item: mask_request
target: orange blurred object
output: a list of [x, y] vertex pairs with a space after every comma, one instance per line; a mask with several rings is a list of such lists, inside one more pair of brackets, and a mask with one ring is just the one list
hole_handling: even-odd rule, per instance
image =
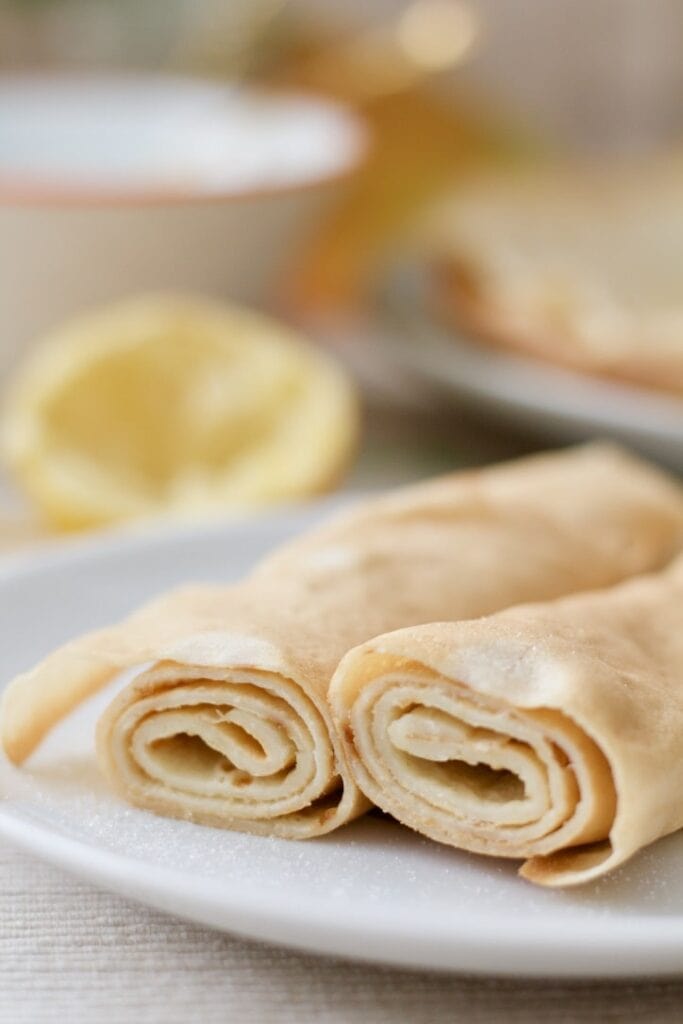
[[288, 47], [268, 76], [269, 84], [293, 87], [334, 97], [354, 107], [363, 115], [369, 127], [371, 142], [366, 161], [356, 174], [338, 204], [291, 267], [280, 295], [286, 308], [297, 313], [318, 313], [361, 305], [383, 263], [406, 236], [417, 215], [425, 205], [479, 166], [488, 166], [515, 152], [519, 145], [495, 116], [478, 104], [453, 95], [443, 96], [433, 86], [433, 77], [440, 67], [418, 67], [396, 48], [395, 36], [387, 32], [348, 38], [302, 39]]

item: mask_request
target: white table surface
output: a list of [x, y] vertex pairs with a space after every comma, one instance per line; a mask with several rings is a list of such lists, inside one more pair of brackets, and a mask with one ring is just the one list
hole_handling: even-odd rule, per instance
[[315, 958], [243, 941], [167, 917], [81, 883], [0, 842], [0, 1021], [6, 1024], [170, 1024], [239, 1022], [243, 1024], [330, 1022], [345, 1024], [466, 1022], [470, 1024], [573, 1024], [628, 1020], [630, 1024], [680, 1022], [683, 1003], [683, 981], [582, 983], [537, 982], [406, 972]]

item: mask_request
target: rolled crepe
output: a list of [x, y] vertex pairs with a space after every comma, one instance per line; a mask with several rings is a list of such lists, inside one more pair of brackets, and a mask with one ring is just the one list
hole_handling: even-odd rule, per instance
[[355, 645], [387, 630], [439, 619], [478, 616], [524, 600], [547, 599], [582, 589], [602, 587], [667, 563], [683, 541], [683, 491], [664, 474], [611, 447], [598, 445], [447, 477], [376, 500], [266, 558], [243, 582], [231, 587], [194, 587], [166, 596], [119, 624], [71, 642], [9, 685], [2, 702], [2, 742], [12, 760], [22, 761], [61, 717], [123, 669], [153, 663], [124, 688], [100, 720], [96, 742], [101, 764], [116, 790], [133, 803], [156, 812], [247, 831], [302, 838], [330, 831], [369, 807], [349, 772], [327, 703], [328, 684], [341, 656]]
[[440, 842], [477, 853], [524, 859], [521, 875], [545, 886], [575, 885], [605, 873], [656, 839], [683, 826], [683, 557], [668, 571], [626, 582], [612, 589], [513, 609], [474, 621], [426, 625], [404, 629], [375, 639], [345, 655], [329, 688], [331, 703], [344, 737], [348, 763], [360, 787], [376, 804], [410, 827]]

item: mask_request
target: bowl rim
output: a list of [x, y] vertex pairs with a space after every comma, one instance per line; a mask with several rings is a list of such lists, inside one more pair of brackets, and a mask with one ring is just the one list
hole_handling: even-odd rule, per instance
[[141, 82], [162, 86], [201, 86], [233, 93], [241, 88], [252, 97], [281, 99], [325, 109], [346, 125], [350, 140], [346, 152], [327, 170], [305, 174], [286, 182], [242, 187], [167, 187], [156, 185], [129, 186], [87, 185], [82, 181], [68, 182], [62, 178], [38, 174], [25, 177], [0, 172], [0, 208], [23, 207], [155, 207], [249, 202], [325, 188], [346, 178], [364, 162], [371, 146], [371, 135], [367, 123], [356, 110], [325, 95], [301, 89], [279, 89], [250, 85], [245, 88], [229, 80], [200, 75], [143, 71], [75, 71], [34, 70], [23, 72], [0, 72], [0, 88], [5, 84], [95, 81], [112, 84]]

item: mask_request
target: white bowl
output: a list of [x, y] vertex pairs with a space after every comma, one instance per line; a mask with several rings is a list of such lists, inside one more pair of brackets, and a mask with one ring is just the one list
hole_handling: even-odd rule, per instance
[[0, 376], [16, 359], [22, 348], [41, 332], [80, 310], [132, 293], [153, 289], [194, 290], [256, 304], [266, 299], [281, 268], [328, 201], [335, 185], [359, 163], [366, 145], [361, 123], [344, 109], [326, 101], [297, 95], [259, 93], [198, 79], [155, 76], [0, 76]]

